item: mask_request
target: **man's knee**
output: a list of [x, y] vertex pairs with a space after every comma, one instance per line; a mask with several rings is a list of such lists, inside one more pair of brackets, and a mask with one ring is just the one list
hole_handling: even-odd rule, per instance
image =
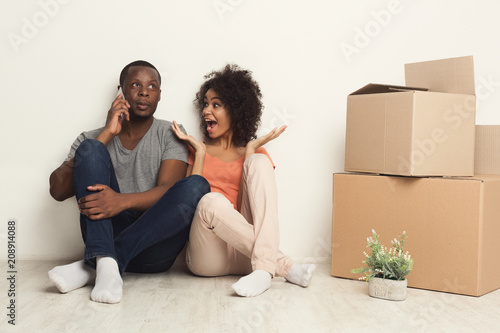
[[211, 189], [210, 185], [207, 180], [203, 177], [198, 175], [192, 175], [184, 179], [187, 183], [189, 187], [193, 189], [193, 194], [199, 197], [200, 198], [211, 191]]
[[75, 160], [86, 159], [90, 157], [96, 157], [100, 155], [109, 156], [107, 148], [103, 143], [97, 140], [93, 139], [86, 139], [80, 144], [75, 153]]
[[201, 198], [205, 195], [210, 192], [210, 185], [203, 176], [194, 175], [182, 179], [176, 182], [176, 184], [167, 191], [164, 196], [166, 198], [174, 196], [183, 204], [181, 205], [187, 206], [192, 208], [193, 214]]

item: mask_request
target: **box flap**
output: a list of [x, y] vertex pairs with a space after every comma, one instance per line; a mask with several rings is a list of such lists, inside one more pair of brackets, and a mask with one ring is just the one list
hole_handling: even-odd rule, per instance
[[417, 90], [420, 91], [426, 91], [429, 89], [425, 88], [420, 88], [401, 86], [378, 84], [376, 84], [370, 83], [350, 94], [351, 95], [375, 94], [378, 93], [387, 93], [396, 92], [413, 91]]
[[412, 86], [427, 87], [430, 91], [461, 94], [475, 95], [475, 86], [473, 60], [472, 56], [446, 59], [406, 64], [405, 67], [405, 73], [406, 85]]
[[500, 181], [500, 175], [490, 175], [476, 174], [473, 176], [416, 176], [394, 175], [390, 175], [378, 173], [354, 172], [335, 172], [334, 175], [345, 175], [370, 177], [390, 177], [394, 179], [399, 179], [397, 178], [414, 180], [419, 179], [436, 179], [456, 181], [476, 181], [480, 182], [493, 181]]

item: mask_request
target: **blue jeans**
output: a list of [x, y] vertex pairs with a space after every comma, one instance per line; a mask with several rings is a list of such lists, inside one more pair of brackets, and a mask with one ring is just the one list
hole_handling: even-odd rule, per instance
[[[95, 268], [95, 258], [99, 256], [108, 256], [116, 259], [121, 274], [125, 271], [133, 272], [150, 273], [165, 271], [171, 267], [187, 241], [191, 224], [198, 202], [206, 193], [210, 192], [210, 185], [202, 176], [192, 175], [177, 182], [152, 206], [144, 212], [139, 212], [126, 210], [113, 217], [99, 220], [90, 220], [86, 215], [80, 215], [80, 224], [85, 246], [84, 260], [87, 265]], [[75, 154], [74, 175], [73, 180], [76, 199], [96, 192], [87, 191], [87, 186], [98, 184], [107, 185], [115, 191], [120, 192], [113, 166], [106, 146], [97, 140], [89, 139], [81, 143]]]

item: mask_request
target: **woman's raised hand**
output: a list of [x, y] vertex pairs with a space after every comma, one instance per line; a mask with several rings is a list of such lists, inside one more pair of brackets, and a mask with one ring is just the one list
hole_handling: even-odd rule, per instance
[[247, 157], [254, 153], [259, 148], [263, 146], [269, 142], [277, 138], [284, 132], [287, 127], [288, 126], [284, 125], [278, 128], [277, 127], [267, 134], [256, 139], [249, 141], [246, 146], [245, 152], [245, 156]]
[[203, 152], [203, 154], [206, 150], [206, 147], [204, 143], [197, 140], [192, 136], [190, 135], [186, 135], [180, 128], [177, 122], [173, 120], [173, 125], [171, 125], [171, 127], [174, 132], [177, 136], [178, 138], [186, 142], [193, 148], [195, 152]]
[[203, 175], [204, 162], [205, 158], [206, 151], [206, 147], [204, 143], [197, 140], [191, 135], [186, 135], [180, 128], [178, 124], [174, 121], [171, 127], [175, 134], [182, 140], [186, 142], [193, 148], [195, 152], [194, 161], [193, 165], [188, 167], [187, 176], [192, 175]]

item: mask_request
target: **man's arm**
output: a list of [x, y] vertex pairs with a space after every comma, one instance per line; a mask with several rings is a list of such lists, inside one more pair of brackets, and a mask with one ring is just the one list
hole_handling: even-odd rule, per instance
[[185, 162], [178, 160], [172, 160], [168, 159], [162, 161], [158, 175], [156, 187], [142, 193], [128, 194], [125, 195], [130, 195], [129, 201], [126, 209], [130, 209], [140, 211], [144, 211], [150, 208], [155, 203], [179, 180], [183, 179], [186, 175], [187, 165]]
[[65, 161], [62, 165], [52, 172], [49, 179], [50, 189], [50, 193], [53, 198], [58, 201], [63, 201], [68, 198], [72, 197], [74, 195], [73, 180], [73, 176], [74, 158], [70, 159], [72, 160]]
[[156, 187], [141, 193], [117, 193], [107, 186], [99, 184], [88, 187], [88, 190], [98, 192], [79, 199], [79, 204], [80, 212], [88, 217], [92, 220], [107, 218], [114, 216], [125, 210], [129, 209], [139, 211], [145, 211], [160, 199], [167, 191], [171, 187], [179, 180], [185, 177], [187, 168], [187, 164], [179, 160], [165, 160], [161, 162]]
[[[58, 201], [62, 201], [73, 196], [74, 194], [73, 181], [74, 157], [70, 160], [65, 162], [52, 173], [49, 178], [50, 188], [50, 193], [53, 198]], [[128, 108], [130, 108], [128, 101], [124, 100], [120, 94], [114, 100], [107, 116], [106, 126], [96, 139], [107, 145], [113, 137], [120, 133], [122, 123], [124, 119], [129, 120]], [[123, 114], [123, 119], [121, 116]]]

